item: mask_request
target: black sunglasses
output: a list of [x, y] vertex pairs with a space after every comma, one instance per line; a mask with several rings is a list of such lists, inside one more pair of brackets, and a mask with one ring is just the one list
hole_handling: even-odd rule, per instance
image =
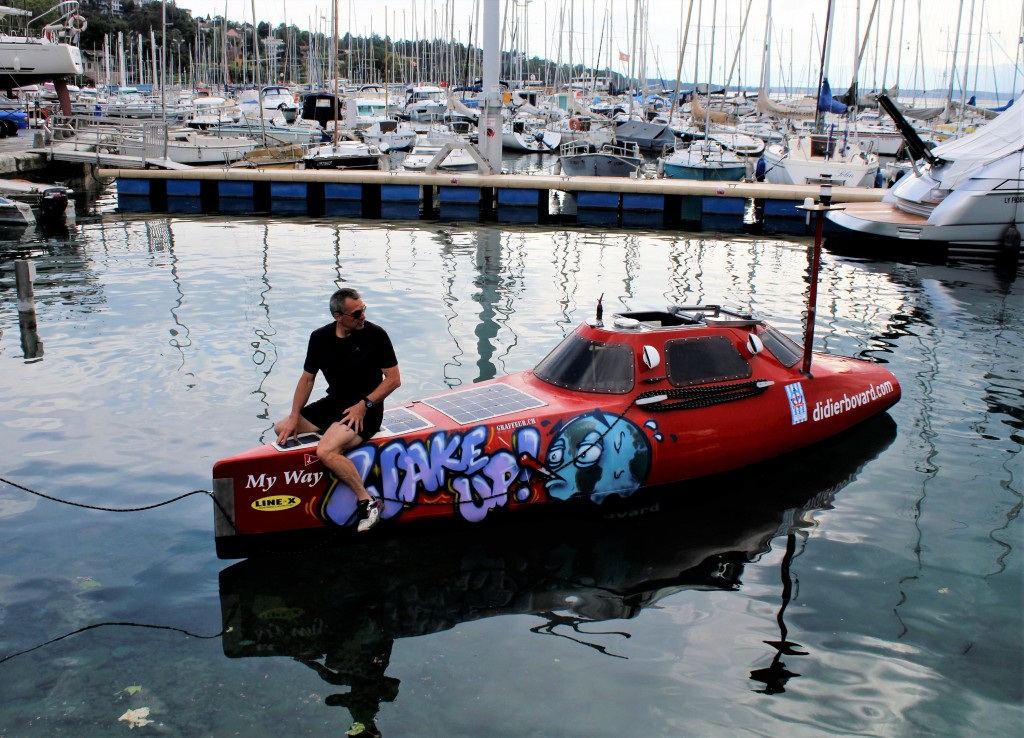
[[350, 317], [354, 319], [358, 320], [363, 318], [365, 314], [365, 308], [356, 310], [350, 313], [340, 312], [341, 315]]

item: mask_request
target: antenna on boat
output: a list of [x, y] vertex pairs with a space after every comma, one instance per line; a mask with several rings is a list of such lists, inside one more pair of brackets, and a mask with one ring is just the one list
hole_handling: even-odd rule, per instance
[[815, 240], [810, 264], [809, 287], [803, 350], [802, 373], [812, 379], [811, 368], [812, 348], [816, 311], [817, 292], [824, 218], [826, 212], [832, 209], [840, 209], [841, 206], [832, 206], [832, 190], [831, 175], [822, 173], [819, 199], [816, 204], [811, 197], [805, 198], [803, 204], [796, 207], [809, 213], [816, 213]]
[[603, 326], [603, 294], [602, 292], [598, 299], [596, 309], [596, 320], [595, 322], [596, 326]]

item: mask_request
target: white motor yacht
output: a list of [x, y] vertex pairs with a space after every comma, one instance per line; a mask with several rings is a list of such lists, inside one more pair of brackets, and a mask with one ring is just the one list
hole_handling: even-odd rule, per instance
[[896, 239], [989, 247], [1002, 245], [1011, 226], [1019, 233], [1024, 230], [1024, 105], [1014, 105], [971, 135], [941, 143], [930, 151], [918, 142], [913, 169], [887, 191], [880, 203], [846, 203], [843, 209], [830, 212], [828, 218], [838, 225], [855, 232]]

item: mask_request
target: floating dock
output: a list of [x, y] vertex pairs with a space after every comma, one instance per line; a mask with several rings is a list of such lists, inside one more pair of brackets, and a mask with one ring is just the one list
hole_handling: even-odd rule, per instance
[[[820, 196], [820, 187], [734, 182], [560, 176], [527, 174], [484, 175], [466, 172], [426, 174], [421, 172], [215, 168], [194, 168], [186, 170], [144, 170], [100, 168], [96, 175], [116, 179], [118, 208], [124, 212], [251, 215], [262, 214], [336, 218], [462, 220], [505, 223], [568, 224], [595, 226], [742, 231], [754, 212], [765, 233], [804, 233], [808, 216], [796, 207]], [[832, 187], [833, 202], [879, 201], [885, 191], [878, 189]]]

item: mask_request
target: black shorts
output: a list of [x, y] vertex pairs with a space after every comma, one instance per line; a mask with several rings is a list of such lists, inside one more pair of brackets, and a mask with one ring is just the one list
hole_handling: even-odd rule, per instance
[[[340, 420], [345, 410], [348, 406], [326, 395], [321, 399], [307, 405], [301, 410], [301, 415], [316, 427], [319, 433], [323, 433], [331, 425]], [[379, 404], [367, 410], [363, 423], [363, 428], [359, 435], [365, 442], [379, 431], [383, 418], [383, 405]]]

